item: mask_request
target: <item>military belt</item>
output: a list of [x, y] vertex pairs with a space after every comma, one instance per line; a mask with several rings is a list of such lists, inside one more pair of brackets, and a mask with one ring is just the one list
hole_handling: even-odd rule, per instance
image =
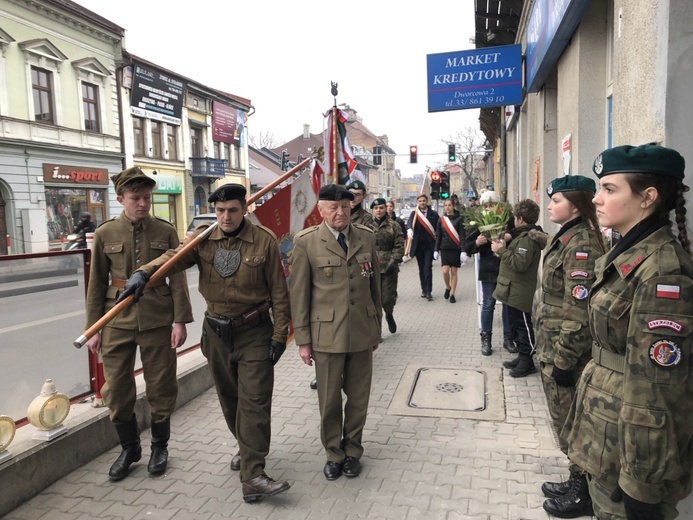
[[240, 327], [246, 325], [255, 324], [265, 319], [268, 319], [270, 315], [269, 311], [272, 306], [272, 302], [268, 300], [249, 311], [235, 318], [229, 318], [225, 316], [212, 314], [208, 312], [208, 316], [218, 319], [228, 320], [229, 325], [233, 328]]
[[610, 369], [621, 374], [625, 373], [625, 356], [606, 350], [598, 345], [596, 342], [593, 342], [592, 352], [593, 360], [597, 365]]
[[553, 306], [562, 307], [564, 303], [564, 299], [561, 297], [549, 294], [545, 292], [543, 294], [543, 302], [549, 305]]
[[[110, 285], [114, 287], [120, 288], [124, 288], [126, 284], [127, 280], [123, 279], [119, 279], [113, 278]], [[154, 282], [150, 283], [146, 286], [147, 289], [159, 287], [166, 285], [166, 278], [162, 278]]]

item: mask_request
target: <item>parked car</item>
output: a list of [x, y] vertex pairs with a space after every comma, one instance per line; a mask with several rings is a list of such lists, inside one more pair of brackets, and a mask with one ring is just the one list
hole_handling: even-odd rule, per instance
[[201, 224], [206, 223], [211, 223], [216, 222], [217, 218], [215, 213], [207, 213], [205, 214], [201, 214], [194, 217], [190, 223], [186, 232], [186, 237], [192, 235], [195, 228]]

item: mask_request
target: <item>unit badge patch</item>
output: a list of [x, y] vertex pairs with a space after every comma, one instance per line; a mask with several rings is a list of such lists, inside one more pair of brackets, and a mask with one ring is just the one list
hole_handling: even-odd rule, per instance
[[577, 300], [584, 300], [588, 298], [589, 294], [589, 292], [587, 288], [583, 285], [577, 285], [572, 288], [572, 296]]
[[649, 355], [653, 363], [665, 368], [672, 368], [679, 364], [682, 358], [681, 350], [678, 344], [672, 341], [664, 339], [659, 339], [652, 344], [649, 349]]
[[683, 326], [682, 324], [670, 319], [657, 319], [648, 321], [647, 325], [649, 330], [653, 330], [659, 328], [667, 328], [679, 332], [683, 331]]
[[215, 252], [213, 264], [216, 271], [221, 277], [225, 278], [234, 274], [239, 268], [241, 260], [241, 253], [237, 250], [231, 250], [219, 249]]
[[577, 277], [584, 278], [588, 278], [590, 274], [585, 271], [578, 270], [576, 271], [572, 271], [569, 276], [571, 278], [579, 278]]
[[588, 252], [576, 252], [575, 254], [575, 258], [578, 260], [587, 260], [589, 256]]
[[525, 256], [527, 252], [527, 250], [528, 249], [519, 247], [517, 251], [518, 253], [519, 254]]
[[658, 298], [671, 299], [678, 300], [680, 296], [680, 286], [676, 285], [657, 284], [656, 289], [656, 297]]

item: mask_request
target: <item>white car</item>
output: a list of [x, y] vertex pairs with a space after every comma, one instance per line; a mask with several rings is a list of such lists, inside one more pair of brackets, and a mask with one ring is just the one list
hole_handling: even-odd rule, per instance
[[186, 237], [192, 235], [195, 228], [201, 224], [209, 222], [217, 222], [216, 213], [207, 213], [205, 214], [201, 214], [194, 217], [190, 223], [186, 232]]

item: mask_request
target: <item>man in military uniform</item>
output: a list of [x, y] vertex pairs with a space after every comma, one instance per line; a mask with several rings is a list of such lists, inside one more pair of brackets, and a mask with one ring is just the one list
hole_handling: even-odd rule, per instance
[[[320, 188], [318, 206], [323, 222], [296, 235], [292, 255], [291, 282], [291, 303], [295, 337], [301, 359], [309, 366], [315, 359], [321, 426], [321, 437], [327, 460], [323, 472], [327, 480], [335, 480], [343, 474], [348, 477], [357, 477], [361, 471], [360, 458], [363, 452], [362, 435], [366, 419], [372, 375], [372, 355], [380, 339], [382, 311], [380, 291], [380, 271], [374, 236], [371, 229], [349, 222], [351, 193], [338, 185], [330, 184]], [[342, 407], [342, 391], [346, 396], [346, 406]]]
[[354, 196], [354, 200], [351, 203], [351, 211], [350, 222], [353, 224], [360, 224], [364, 226], [370, 226], [374, 217], [363, 208], [363, 202], [367, 193], [365, 184], [359, 180], [355, 180], [346, 186], [346, 189], [350, 191]]
[[[208, 360], [223, 413], [230, 431], [238, 441], [240, 451], [232, 458], [231, 469], [240, 471], [244, 501], [251, 502], [286, 491], [291, 486], [286, 482], [275, 481], [265, 474], [265, 458], [269, 452], [271, 408], [274, 379], [274, 365], [285, 350], [290, 320], [290, 310], [287, 285], [282, 273], [279, 249], [275, 235], [268, 229], [252, 223], [246, 217], [246, 188], [239, 184], [226, 184], [217, 189], [207, 200], [214, 205], [218, 225], [205, 240], [181, 258], [172, 270], [181, 270], [197, 264], [200, 270], [199, 289], [207, 303], [201, 343], [202, 352]], [[155, 261], [143, 266], [128, 281], [124, 295], [129, 293], [138, 294], [152, 273], [178, 252], [172, 249]], [[200, 235], [210, 224], [202, 224], [196, 228], [193, 236]]]
[[[101, 390], [120, 440], [122, 452], [109, 470], [109, 479], [119, 481], [127, 476], [130, 466], [141, 458], [141, 450], [138, 423], [134, 413], [136, 390], [134, 368], [137, 346], [139, 346], [148, 402], [150, 406], [152, 447], [148, 470], [152, 475], [165, 472], [168, 458], [167, 446], [170, 435], [170, 417], [174, 410], [178, 389], [176, 374], [176, 348], [183, 345], [187, 337], [186, 324], [193, 321], [185, 273], [178, 273], [144, 290], [141, 304], [129, 307], [85, 343], [93, 353], [101, 352], [106, 383]], [[118, 202], [125, 208], [120, 215], [102, 224], [95, 231], [86, 304], [86, 328], [90, 327], [115, 305], [116, 299], [133, 271], [180, 243], [175, 228], [168, 222], [150, 215], [152, 189], [157, 183], [135, 166], [112, 177]]]
[[388, 216], [385, 198], [376, 198], [371, 204], [371, 209], [373, 213], [373, 221], [371, 226], [375, 234], [381, 277], [381, 294], [382, 304], [389, 330], [392, 334], [396, 332], [397, 326], [393, 316], [393, 310], [396, 303], [399, 266], [404, 253], [404, 243], [400, 225]]

